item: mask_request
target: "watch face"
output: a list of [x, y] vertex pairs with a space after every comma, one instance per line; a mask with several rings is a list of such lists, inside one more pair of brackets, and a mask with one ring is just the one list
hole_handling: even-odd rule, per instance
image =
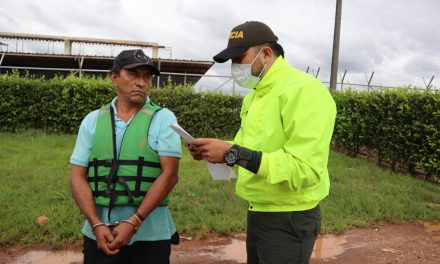
[[226, 163], [231, 164], [235, 163], [237, 161], [238, 157], [238, 150], [234, 149], [228, 149], [230, 150], [226, 151], [224, 158], [226, 162]]

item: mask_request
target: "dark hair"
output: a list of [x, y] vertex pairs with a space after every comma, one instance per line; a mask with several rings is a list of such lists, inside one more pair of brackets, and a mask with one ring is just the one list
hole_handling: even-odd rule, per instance
[[271, 42], [273, 43], [268, 43], [270, 47], [275, 55], [275, 57], [277, 57], [281, 55], [284, 59], [284, 50], [282, 46], [280, 44], [276, 42]]
[[284, 59], [284, 50], [282, 46], [276, 42], [267, 42], [269, 43], [265, 43], [255, 46], [254, 47], [254, 48], [259, 49], [264, 46], [267, 45], [272, 51], [275, 57], [277, 57], [281, 55]]

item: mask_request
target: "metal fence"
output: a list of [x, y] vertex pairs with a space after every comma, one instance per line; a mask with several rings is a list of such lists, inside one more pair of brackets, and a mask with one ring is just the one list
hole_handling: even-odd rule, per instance
[[[404, 88], [411, 89], [434, 90], [439, 90], [439, 88], [432, 85], [435, 75], [432, 76], [428, 81], [422, 77], [425, 87], [404, 87], [400, 86], [380, 85], [373, 85], [372, 82], [375, 73], [374, 71], [370, 74], [364, 73], [365, 79], [365, 83], [356, 83], [344, 82], [346, 75], [348, 71], [346, 68], [343, 73], [339, 73], [339, 80], [340, 80], [337, 84], [336, 90], [345, 90], [349, 89], [367, 91], [379, 91], [385, 89]], [[320, 68], [319, 66], [316, 71], [307, 66], [306, 72], [312, 75], [316, 78], [320, 77], [319, 76]], [[330, 82], [320, 80], [329, 86]]]
[[[56, 39], [52, 36], [46, 41], [39, 39], [30, 39], [24, 35], [22, 40], [19, 35], [12, 38], [7, 33], [3, 33], [4, 36], [0, 36], [0, 74], [2, 69], [12, 70], [10, 69], [41, 71], [51, 71], [70, 72], [80, 76], [85, 73], [104, 75], [109, 71], [97, 69], [82, 69], [80, 64], [78, 69], [64, 68], [48, 68], [26, 67], [20, 67], [2, 66], [5, 51], [14, 50], [17, 52], [23, 52], [31, 46], [34, 48], [39, 47], [43, 53], [50, 54], [56, 54], [65, 52], [65, 43], [63, 44], [64, 39]], [[183, 83], [186, 83], [186, 77], [192, 76], [212, 78], [220, 78], [216, 81], [213, 81], [206, 90], [210, 90], [222, 92], [230, 94], [235, 94], [241, 90], [239, 85], [229, 75], [199, 74], [195, 74], [171, 72], [162, 72], [165, 75], [184, 77]], [[365, 73], [365, 83], [352, 83], [344, 81], [348, 71], [346, 68], [343, 73], [339, 73], [339, 80], [337, 84], [336, 90], [344, 90], [351, 89], [359, 91], [379, 91], [385, 88], [398, 88], [394, 86], [378, 84], [373, 85], [372, 82], [375, 72]], [[440, 90], [440, 88], [432, 85], [435, 75], [428, 80], [423, 79], [424, 87], [417, 87], [417, 89], [436, 90]], [[99, 40], [93, 40], [99, 43], [110, 44], [111, 52], [105, 48], [106, 55], [114, 55], [116, 45], [121, 49], [121, 45], [118, 45], [112, 42], [106, 43], [110, 40]], [[79, 54], [86, 54], [84, 47], [94, 45], [88, 45], [79, 39], [76, 47]], [[319, 79], [320, 67], [315, 70], [307, 66], [306, 72]], [[157, 45], [159, 51], [165, 51], [171, 59], [171, 48]], [[156, 86], [159, 86], [159, 77], [155, 82]], [[325, 84], [329, 86], [329, 81], [321, 80]], [[31, 36], [34, 37], [43, 38], [46, 36]], [[157, 56], [158, 52], [151, 52]], [[411, 86], [405, 88], [413, 89]], [[128, 44], [122, 41], [121, 41], [122, 44]], [[84, 41], [91, 41], [87, 39]]]
[[[371, 84], [374, 75], [373, 71], [365, 83], [356, 83], [344, 82], [345, 76], [347, 71], [344, 71], [343, 75], [340, 76], [340, 80], [337, 84], [336, 90], [341, 90], [341, 91], [350, 89], [358, 91], [381, 91], [385, 89], [403, 88], [410, 89], [416, 89], [440, 91], [439, 88], [432, 85], [435, 76], [432, 76], [428, 82], [424, 79], [425, 87], [400, 87], [385, 85], [375, 85]], [[233, 95], [238, 94], [245, 94], [239, 91], [241, 87], [233, 80], [232, 76], [228, 75], [204, 74], [178, 73], [176, 72], [161, 72], [162, 75], [179, 76], [184, 76], [184, 80], [190, 76], [194, 76], [206, 78], [213, 78], [220, 79], [220, 84], [212, 85], [208, 87], [202, 87], [205, 89], [203, 90], [220, 92]], [[102, 75], [108, 73], [108, 70], [90, 69], [54, 68], [32, 67], [1, 66], [1, 62], [3, 58], [0, 55], [0, 74], [4, 68], [5, 69], [14, 70], [12, 69], [23, 70], [46, 71], [53, 71], [68, 72], [80, 76], [84, 73], [96, 74], [100, 74]], [[319, 70], [316, 72], [305, 71], [317, 78], [319, 77]], [[156, 79], [155, 86], [159, 88], [159, 79]], [[321, 81], [328, 86], [330, 82], [321, 80]], [[185, 81], [182, 83], [186, 85]]]

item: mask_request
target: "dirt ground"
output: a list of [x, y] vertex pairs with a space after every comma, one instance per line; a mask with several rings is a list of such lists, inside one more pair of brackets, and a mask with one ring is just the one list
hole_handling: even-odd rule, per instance
[[[440, 264], [440, 223], [425, 222], [427, 223], [418, 223], [395, 225], [380, 223], [373, 228], [367, 229], [353, 229], [336, 236], [328, 235], [320, 236], [316, 243], [310, 264], [332, 263], [336, 264], [351, 264], [355, 263], [366, 264], [382, 264], [407, 263]], [[181, 243], [172, 249], [171, 264], [227, 264], [246, 263], [245, 242], [245, 234], [238, 234], [233, 236], [214, 236], [198, 240], [183, 236]], [[29, 247], [0, 247], [0, 263], [33, 263], [37, 264], [66, 263], [77, 264], [82, 263], [82, 254], [80, 248], [69, 248], [59, 251], [51, 251], [47, 245], [36, 245]]]

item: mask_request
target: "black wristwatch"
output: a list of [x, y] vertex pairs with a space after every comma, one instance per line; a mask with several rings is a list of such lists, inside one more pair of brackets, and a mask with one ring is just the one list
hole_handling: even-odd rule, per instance
[[235, 164], [237, 164], [245, 168], [247, 167], [248, 162], [252, 159], [253, 155], [252, 154], [252, 150], [236, 145], [234, 145], [224, 153], [224, 160], [227, 166], [232, 166]]
[[240, 149], [238, 145], [233, 145], [232, 147], [225, 151], [224, 156], [224, 160], [226, 164], [227, 165], [232, 167], [239, 159], [239, 155]]

